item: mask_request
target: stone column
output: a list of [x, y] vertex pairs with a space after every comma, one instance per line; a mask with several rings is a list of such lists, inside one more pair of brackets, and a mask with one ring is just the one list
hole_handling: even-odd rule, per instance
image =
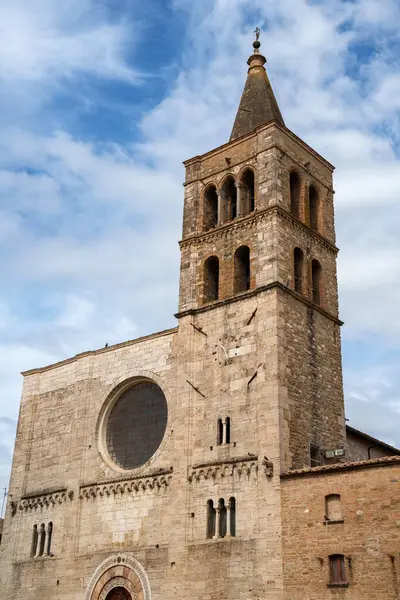
[[219, 536], [220, 529], [220, 525], [221, 511], [219, 505], [216, 509], [216, 526], [214, 538], [218, 538]]
[[37, 545], [36, 552], [36, 557], [40, 557], [42, 554], [41, 550], [42, 546], [42, 541], [45, 536], [45, 531], [44, 527], [41, 526], [38, 531]]
[[226, 444], [227, 443], [226, 440], [227, 436], [226, 419], [223, 422], [223, 431], [222, 440], [222, 444]]
[[44, 538], [45, 536], [45, 538], [43, 555], [47, 555], [46, 556], [50, 553], [48, 552], [49, 534], [49, 529], [47, 526], [47, 530], [45, 530]]
[[226, 508], [227, 513], [226, 514], [227, 523], [226, 524], [226, 537], [231, 537], [231, 505], [229, 501], [228, 504]]
[[244, 207], [242, 206], [243, 202], [243, 197], [242, 190], [243, 186], [241, 182], [235, 182], [235, 185], [237, 189], [237, 216], [239, 217], [243, 215], [244, 211]]
[[222, 190], [217, 190], [218, 202], [218, 207], [217, 224], [220, 225], [223, 221], [222, 208], [223, 210], [223, 194]]

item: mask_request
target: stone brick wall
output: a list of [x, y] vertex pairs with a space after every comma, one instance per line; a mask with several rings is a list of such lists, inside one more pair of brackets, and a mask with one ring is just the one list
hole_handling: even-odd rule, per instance
[[[149, 576], [153, 598], [197, 597], [230, 598], [236, 594], [248, 598], [268, 597], [272, 600], [280, 598], [282, 583], [282, 566], [280, 556], [279, 412], [276, 394], [277, 374], [276, 293], [271, 291], [207, 309], [199, 314], [180, 318], [179, 331], [174, 330], [133, 342], [83, 355], [62, 364], [26, 374], [9, 498], [15, 505], [8, 504], [1, 558], [1, 585], [11, 600], [37, 600], [57, 597], [61, 600], [82, 600], [92, 574], [103, 559], [117, 552], [126, 552], [140, 561]], [[169, 418], [165, 437], [155, 457], [143, 467], [124, 474], [112, 467], [98, 450], [99, 416], [116, 388], [129, 379], [148, 376], [162, 387], [168, 402]], [[236, 500], [236, 538], [206, 539], [206, 501], [232, 498]], [[30, 558], [33, 525], [51, 521], [54, 525], [52, 551], [54, 556]], [[218, 418], [231, 417], [231, 444], [216, 446]], [[276, 466], [275, 476], [267, 478], [262, 463], [265, 454]], [[52, 501], [65, 489], [62, 501]], [[50, 443], [48, 432], [58, 448]]]
[[[282, 478], [282, 513], [283, 555], [285, 600], [329, 600], [333, 597], [354, 600], [398, 600], [400, 591], [400, 457], [358, 463], [338, 466], [329, 471], [324, 467]], [[335, 554], [344, 555], [348, 587], [329, 587], [329, 556]], [[325, 497], [330, 494], [340, 494], [342, 521], [327, 523], [325, 517]]]
[[341, 358], [340, 331], [336, 322], [284, 292], [279, 292], [279, 349], [281, 412], [281, 429], [283, 469], [300, 468], [310, 465], [310, 443], [318, 446], [321, 451], [341, 448], [345, 446], [345, 429]]

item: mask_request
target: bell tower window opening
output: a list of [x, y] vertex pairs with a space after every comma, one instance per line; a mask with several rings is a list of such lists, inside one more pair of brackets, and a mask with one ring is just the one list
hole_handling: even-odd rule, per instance
[[215, 185], [211, 185], [207, 187], [204, 195], [203, 216], [203, 227], [205, 231], [216, 227], [218, 223], [218, 198], [217, 191]]
[[240, 193], [241, 207], [239, 213], [241, 215], [245, 215], [254, 211], [255, 209], [255, 183], [254, 172], [250, 169], [246, 169], [242, 176]]
[[234, 257], [234, 292], [235, 294], [246, 291], [250, 289], [250, 249], [246, 246], [242, 246], [236, 250]]
[[312, 298], [314, 303], [320, 305], [321, 303], [321, 277], [322, 269], [319, 261], [314, 259], [311, 266], [312, 276]]
[[299, 175], [295, 172], [291, 172], [290, 177], [290, 208], [291, 212], [296, 218], [300, 219], [300, 205], [301, 185], [301, 181]]
[[297, 293], [301, 294], [303, 293], [304, 285], [303, 281], [304, 279], [304, 254], [300, 248], [295, 248], [294, 253], [294, 288]]
[[229, 221], [234, 219], [238, 216], [237, 213], [237, 190], [234, 178], [230, 175], [225, 181], [222, 188], [223, 206], [223, 212], [222, 221]]
[[309, 189], [309, 208], [310, 228], [317, 232], [318, 232], [319, 228], [319, 195], [317, 189], [312, 185]]
[[204, 286], [203, 297], [204, 303], [211, 302], [219, 299], [219, 259], [215, 256], [210, 256], [204, 264]]

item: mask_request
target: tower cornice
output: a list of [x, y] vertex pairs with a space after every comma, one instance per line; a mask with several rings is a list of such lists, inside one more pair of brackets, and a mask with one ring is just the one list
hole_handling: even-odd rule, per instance
[[[184, 161], [183, 162], [184, 166], [187, 167], [199, 162], [201, 163], [205, 159], [223, 152], [230, 148], [232, 148], [253, 137], [256, 137], [263, 132], [268, 130], [276, 128], [290, 136], [295, 141], [301, 145], [303, 149], [307, 151], [317, 160], [332, 172], [336, 169], [332, 164], [286, 126], [281, 124], [277, 121], [272, 121], [267, 124], [260, 126], [250, 133], [244, 135], [234, 140], [221, 145], [203, 154], [195, 156]], [[277, 143], [272, 143], [270, 147], [271, 149], [277, 147], [282, 150]], [[193, 179], [184, 183], [185, 185], [197, 179]]]
[[194, 235], [184, 239], [179, 242], [180, 248], [194, 246], [230, 235], [242, 230], [253, 227], [257, 222], [265, 219], [271, 215], [278, 215], [291, 223], [300, 230], [309, 234], [312, 238], [323, 246], [335, 256], [339, 253], [339, 249], [325, 238], [310, 228], [292, 214], [276, 204], [267, 209], [248, 215], [218, 226], [210, 231]]
[[255, 297], [263, 293], [275, 290], [277, 290], [289, 295], [308, 307], [313, 309], [325, 317], [339, 326], [344, 325], [344, 322], [339, 319], [339, 318], [313, 302], [306, 297], [298, 293], [294, 290], [278, 281], [276, 281], [265, 285], [257, 287], [255, 289], [241, 293], [197, 307], [191, 308], [178, 312], [174, 316], [178, 319], [188, 316], [196, 315], [207, 312], [214, 309], [238, 302], [241, 302], [246, 299]]

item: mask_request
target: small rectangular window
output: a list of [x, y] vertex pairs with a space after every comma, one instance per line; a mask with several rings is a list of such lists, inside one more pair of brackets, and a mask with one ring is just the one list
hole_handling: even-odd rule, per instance
[[348, 584], [345, 571], [345, 564], [344, 555], [332, 555], [329, 557], [330, 571], [330, 585], [344, 585]]
[[321, 452], [319, 446], [318, 446], [314, 444], [310, 444], [310, 466], [312, 467], [321, 466], [322, 462], [321, 457]]

